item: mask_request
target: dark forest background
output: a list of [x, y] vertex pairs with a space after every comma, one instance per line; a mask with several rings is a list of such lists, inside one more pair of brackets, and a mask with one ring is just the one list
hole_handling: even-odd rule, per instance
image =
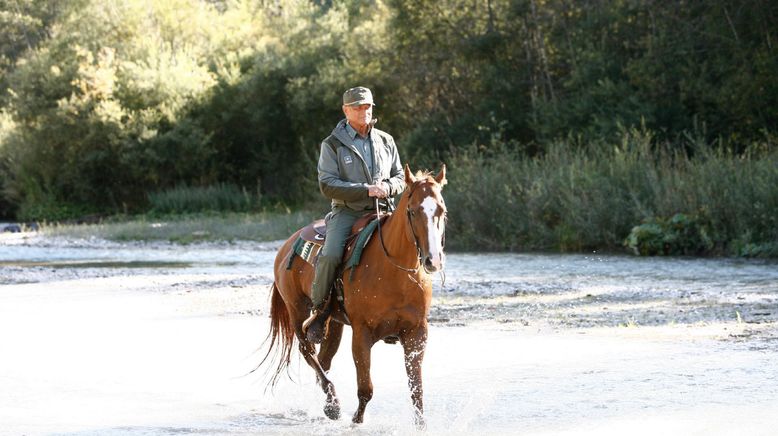
[[285, 1], [239, 0], [0, 0], [0, 215], [6, 219], [57, 220], [81, 216], [146, 213], [178, 194], [243, 198], [217, 207], [256, 210], [279, 204], [298, 209], [319, 198], [315, 170], [319, 143], [341, 117], [340, 100], [343, 90], [356, 84], [373, 88], [379, 127], [395, 135], [403, 159], [413, 167], [435, 169], [444, 161], [449, 168], [450, 235], [458, 248], [579, 250], [619, 247], [638, 230], [659, 238], [657, 251], [687, 253], [778, 249], [778, 161], [776, 143], [778, 113], [778, 2], [763, 0], [726, 1], [596, 0]]

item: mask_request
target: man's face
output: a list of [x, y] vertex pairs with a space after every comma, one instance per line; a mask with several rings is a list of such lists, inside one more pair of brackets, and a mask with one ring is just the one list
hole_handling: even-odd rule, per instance
[[367, 125], [372, 119], [372, 114], [373, 106], [370, 104], [361, 104], [363, 105], [345, 106], [343, 107], [344, 113], [349, 123], [354, 127], [361, 127]]

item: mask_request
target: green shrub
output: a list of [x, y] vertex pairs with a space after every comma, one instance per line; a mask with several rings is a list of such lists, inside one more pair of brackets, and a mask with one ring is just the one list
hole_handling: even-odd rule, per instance
[[696, 255], [709, 253], [715, 245], [709, 236], [707, 228], [698, 218], [684, 214], [678, 213], [669, 219], [655, 218], [646, 219], [642, 224], [634, 227], [623, 243], [637, 255]]
[[766, 258], [778, 258], [778, 242], [772, 242], [768, 243], [757, 244], [751, 243], [746, 244], [734, 250], [735, 255], [743, 257]]
[[656, 222], [655, 218], [645, 220], [641, 225], [634, 227], [625, 241], [625, 245], [633, 250], [634, 254], [639, 255], [655, 255], [664, 254], [664, 226], [660, 223]]
[[18, 219], [24, 221], [50, 221], [54, 222], [72, 220], [91, 215], [93, 211], [81, 205], [65, 204], [49, 200], [40, 202], [26, 203], [22, 204], [17, 214]]

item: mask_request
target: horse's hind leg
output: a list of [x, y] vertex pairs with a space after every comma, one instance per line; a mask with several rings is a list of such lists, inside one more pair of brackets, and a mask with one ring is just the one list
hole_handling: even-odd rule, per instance
[[332, 360], [337, 352], [342, 338], [342, 334], [344, 325], [338, 322], [334, 322], [331, 319], [328, 333], [320, 347], [318, 354], [318, 359], [324, 371], [328, 372], [331, 366]]
[[[316, 374], [320, 386], [327, 397], [324, 408], [324, 412], [327, 417], [334, 420], [340, 418], [340, 405], [335, 390], [334, 385], [327, 376], [316, 354], [315, 346], [304, 337], [301, 327], [296, 328], [296, 333], [299, 343], [299, 350], [308, 364], [312, 367]], [[328, 367], [330, 362], [326, 362]]]
[[422, 429], [426, 428], [426, 425], [423, 414], [423, 399], [422, 376], [421, 366], [426, 346], [427, 336], [427, 330], [426, 325], [413, 331], [403, 334], [401, 338], [404, 351], [405, 363], [409, 386], [411, 391], [412, 402], [415, 410], [415, 423], [417, 428]]

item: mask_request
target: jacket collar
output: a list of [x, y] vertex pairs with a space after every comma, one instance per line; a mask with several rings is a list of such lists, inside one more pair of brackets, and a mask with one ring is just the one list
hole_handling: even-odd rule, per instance
[[[350, 147], [353, 146], [353, 141], [356, 135], [356, 131], [352, 127], [348, 125], [346, 119], [342, 119], [335, 127], [331, 133], [342, 143]], [[369, 136], [374, 145], [376, 145], [376, 140], [379, 138], [374, 127], [372, 127], [369, 133]]]
[[346, 119], [343, 119], [336, 125], [331, 134], [336, 137], [340, 142], [347, 146], [351, 145], [353, 141], [348, 132], [346, 128]]

